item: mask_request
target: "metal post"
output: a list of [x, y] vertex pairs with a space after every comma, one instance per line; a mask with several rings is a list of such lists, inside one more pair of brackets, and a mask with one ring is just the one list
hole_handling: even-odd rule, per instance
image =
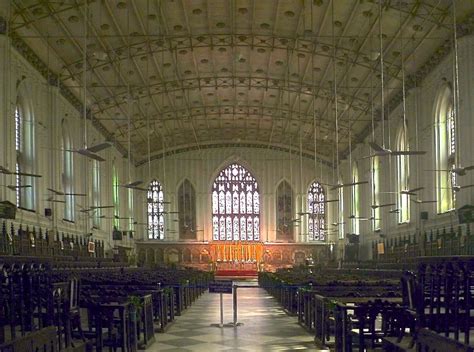
[[224, 324], [223, 323], [224, 318], [223, 309], [223, 295], [224, 294], [220, 293], [220, 327], [222, 328]]
[[234, 326], [237, 326], [237, 285], [234, 285], [233, 288], [233, 322]]

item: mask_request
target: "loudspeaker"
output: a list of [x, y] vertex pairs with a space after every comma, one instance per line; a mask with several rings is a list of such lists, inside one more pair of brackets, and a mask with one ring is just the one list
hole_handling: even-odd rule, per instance
[[420, 213], [420, 219], [423, 220], [428, 220], [428, 213], [427, 211], [423, 211], [421, 212]]
[[50, 208], [45, 208], [44, 210], [44, 214], [47, 218], [48, 217], [52, 216], [52, 209]]

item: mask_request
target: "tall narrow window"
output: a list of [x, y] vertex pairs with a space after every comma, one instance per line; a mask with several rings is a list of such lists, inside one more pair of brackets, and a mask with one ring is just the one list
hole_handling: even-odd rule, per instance
[[128, 230], [132, 232], [134, 229], [134, 204], [133, 189], [128, 189]]
[[116, 230], [117, 228], [117, 231], [120, 227], [120, 207], [119, 190], [120, 192], [119, 185], [119, 180], [117, 171], [115, 165], [113, 165], [112, 172], [112, 180], [113, 194], [114, 216], [113, 224]]
[[436, 177], [437, 209], [440, 214], [455, 209], [456, 195], [453, 186], [457, 185], [456, 173], [452, 171], [456, 166], [456, 136], [455, 113], [453, 102], [453, 96], [451, 88], [446, 84], [441, 90], [437, 99], [436, 112], [436, 129], [435, 133], [436, 139], [435, 143], [436, 155]]
[[93, 211], [92, 217], [93, 227], [96, 228], [100, 228], [101, 222], [101, 209], [99, 208], [101, 195], [100, 192], [100, 164], [97, 160], [93, 160], [92, 165], [92, 203], [95, 208]]
[[293, 192], [288, 182], [282, 181], [277, 188], [277, 192], [276, 196], [277, 202], [276, 207], [277, 215], [276, 222], [277, 220], [276, 229], [276, 240], [289, 241], [293, 240], [293, 231], [294, 229], [292, 220], [293, 212]]
[[310, 241], [324, 241], [326, 237], [325, 234], [325, 219], [326, 211], [325, 194], [323, 188], [319, 182], [313, 182], [310, 186], [307, 194], [308, 202], [309, 217], [308, 222], [308, 232]]
[[[32, 116], [26, 114], [24, 106], [19, 100], [15, 108], [15, 138], [16, 160], [15, 169], [17, 173], [33, 173], [34, 169], [34, 125], [32, 120]], [[24, 176], [16, 175], [15, 181], [16, 187], [16, 200], [17, 206], [26, 209], [31, 210], [35, 209], [34, 189], [35, 183], [33, 178], [29, 176]]]
[[[400, 155], [396, 157], [397, 165], [397, 181], [398, 203], [397, 208], [399, 209], [398, 218], [399, 223], [406, 223], [410, 221], [410, 202], [409, 195], [401, 192], [409, 188], [409, 157], [406, 155]], [[402, 124], [398, 135], [397, 144], [397, 149], [401, 151], [408, 151], [409, 147], [406, 126], [405, 124]]]
[[212, 206], [213, 240], [256, 241], [260, 241], [260, 198], [258, 185], [251, 173], [239, 164], [231, 164], [220, 172], [214, 181], [212, 191]]
[[159, 181], [153, 180], [150, 184], [148, 189], [147, 198], [147, 202], [148, 232], [148, 239], [164, 239], [164, 196], [162, 187]]
[[[377, 156], [372, 158], [371, 162], [372, 180], [372, 204], [380, 205], [380, 157]], [[379, 230], [381, 224], [380, 222], [381, 212], [379, 207], [375, 208], [372, 208], [372, 229], [375, 231]]]
[[196, 239], [196, 197], [194, 188], [190, 181], [184, 180], [181, 184], [178, 191], [178, 202], [179, 224], [179, 235], [181, 239]]
[[[338, 238], [340, 239], [344, 239], [345, 237], [345, 232], [344, 234], [345, 229], [344, 208], [344, 191], [342, 186], [338, 190], [338, 221], [337, 225], [338, 229]], [[339, 180], [339, 184], [342, 184], [342, 180], [340, 178]]]
[[[63, 162], [63, 168], [62, 181], [64, 192], [70, 194], [74, 193], [73, 168], [73, 153], [69, 150], [73, 149], [70, 133], [67, 123], [63, 120], [62, 126]], [[75, 201], [73, 195], [66, 195], [65, 198], [64, 215], [64, 219], [70, 221], [74, 221], [75, 219], [74, 205]]]
[[[359, 185], [353, 185], [351, 189], [352, 189], [352, 207], [351, 211], [352, 233], [358, 235], [360, 234], [359, 222], [360, 210], [360, 202]], [[356, 183], [359, 182], [358, 167], [354, 162], [352, 170], [352, 182]]]

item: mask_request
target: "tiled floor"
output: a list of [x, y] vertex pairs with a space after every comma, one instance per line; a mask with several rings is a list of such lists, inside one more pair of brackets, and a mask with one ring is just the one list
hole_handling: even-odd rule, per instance
[[[297, 324], [296, 318], [288, 316], [280, 307], [278, 303], [262, 289], [255, 286], [251, 288], [238, 288], [238, 322], [243, 324], [237, 327], [217, 327], [210, 325], [220, 323], [219, 294], [204, 293], [182, 316], [177, 317], [175, 322], [165, 334], [155, 334], [156, 342], [147, 349], [147, 351], [201, 351], [205, 352], [224, 351], [318, 351], [313, 342], [313, 337]], [[232, 295], [224, 295], [224, 323], [232, 322]]]

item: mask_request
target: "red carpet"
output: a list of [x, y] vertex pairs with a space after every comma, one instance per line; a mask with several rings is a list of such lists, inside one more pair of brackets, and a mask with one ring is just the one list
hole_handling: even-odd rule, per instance
[[257, 275], [257, 271], [255, 270], [218, 270], [215, 275], [215, 276], [219, 276], [238, 277], [256, 277]]

